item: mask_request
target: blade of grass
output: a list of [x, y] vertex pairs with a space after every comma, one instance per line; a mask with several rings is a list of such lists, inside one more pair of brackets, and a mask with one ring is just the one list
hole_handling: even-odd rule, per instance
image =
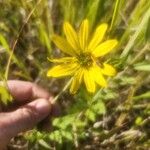
[[[121, 14], [125, 17], [127, 26], [125, 26], [125, 31], [123, 35], [120, 40], [119, 45], [122, 45], [126, 43], [130, 36], [133, 32], [132, 30], [139, 25], [141, 16], [143, 16], [144, 12], [148, 11], [147, 10], [150, 6], [150, 1], [142, 0], [140, 0], [136, 5], [134, 9], [131, 13], [130, 18], [128, 19], [125, 14]], [[126, 9], [128, 9], [127, 7]]]
[[[12, 59], [15, 64], [20, 68], [23, 70], [24, 70], [25, 73], [24, 74], [29, 80], [30, 78], [30, 77], [26, 70], [26, 68], [22, 62], [14, 55], [12, 55]], [[5, 38], [1, 33], [0, 36], [0, 42], [3, 47], [8, 55], [10, 56], [11, 54], [11, 50], [8, 43], [7, 42]], [[9, 76], [8, 75], [5, 71], [5, 77]]]
[[145, 99], [150, 100], [149, 97], [150, 99], [150, 91], [146, 92], [143, 94], [136, 96], [133, 97], [133, 100], [137, 101], [143, 99], [144, 100]]
[[[102, 10], [101, 9], [99, 6], [99, 3], [102, 1], [100, 0], [97, 0], [93, 1], [89, 1], [86, 9], [88, 10], [86, 10], [87, 12], [86, 11], [87, 15], [86, 17], [89, 19], [91, 27], [91, 29], [94, 25], [95, 24], [98, 11]], [[102, 5], [101, 6], [102, 8]]]
[[[10, 56], [11, 51], [9, 46], [5, 38], [1, 33], [0, 36], [0, 42], [3, 47]], [[15, 63], [19, 66], [19, 61], [13, 54], [13, 58], [12, 58]]]
[[138, 36], [146, 25], [147, 25], [149, 17], [150, 17], [150, 7], [145, 13], [143, 16], [141, 23], [139, 24], [136, 31], [133, 35], [131, 39], [131, 41], [130, 39], [123, 51], [120, 57], [121, 58], [126, 58], [128, 55], [131, 49], [135, 44], [136, 40]]
[[119, 14], [120, 2], [120, 0], [116, 0], [113, 14], [111, 22], [110, 29], [108, 30], [112, 30], [112, 29], [114, 26], [116, 21]]
[[37, 6], [41, 1], [42, 0], [39, 0], [36, 4], [32, 10], [29, 14], [26, 20], [25, 21], [25, 22], [22, 26], [19, 32], [18, 36], [13, 45], [12, 50], [9, 57], [6, 68], [5, 74], [5, 78], [7, 81], [9, 71], [9, 67], [10, 67], [11, 60], [13, 56], [14, 51], [19, 39], [22, 32], [25, 26], [28, 22], [30, 18]]

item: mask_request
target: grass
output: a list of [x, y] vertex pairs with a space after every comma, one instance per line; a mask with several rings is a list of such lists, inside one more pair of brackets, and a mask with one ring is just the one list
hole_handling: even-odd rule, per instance
[[[118, 72], [117, 76], [112, 79], [108, 79], [109, 83], [109, 87], [105, 89], [100, 89], [93, 95], [88, 94], [85, 90], [81, 88], [80, 92], [73, 96], [69, 94], [67, 90], [63, 91], [58, 100], [62, 108], [62, 116], [53, 120], [54, 131], [47, 133], [36, 128], [22, 136], [18, 136], [10, 146], [13, 147], [17, 142], [17, 140], [26, 141], [28, 149], [116, 149], [142, 149], [146, 150], [150, 147], [150, 142], [148, 138], [149, 134], [149, 121], [150, 107], [149, 103], [150, 97], [149, 91], [150, 77], [149, 79], [150, 67], [150, 36], [149, 32], [150, 20], [150, 1], [144, 0], [132, 0], [128, 1], [122, 0], [118, 0], [114, 1], [110, 0], [40, 0], [30, 0], [26, 1], [22, 0], [15, 1], [11, 0], [0, 1], [1, 8], [0, 11], [0, 76], [1, 80], [13, 79], [28, 80], [35, 82], [47, 88], [52, 93], [56, 95], [61, 91], [67, 82], [64, 80], [47, 79], [46, 73], [51, 64], [47, 61], [47, 57], [55, 56], [61, 55], [56, 52], [56, 48], [51, 41], [51, 36], [54, 32], [63, 35], [62, 28], [63, 22], [67, 20], [77, 27], [78, 27], [84, 18], [88, 18], [92, 27], [91, 32], [100, 23], [105, 22], [109, 24], [109, 37], [117, 38], [119, 42], [118, 49], [105, 58], [107, 60], [116, 67]], [[3, 95], [3, 91], [1, 89], [0, 93]]]

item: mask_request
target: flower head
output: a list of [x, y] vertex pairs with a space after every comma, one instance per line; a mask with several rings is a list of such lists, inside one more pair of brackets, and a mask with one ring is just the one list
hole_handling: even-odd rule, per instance
[[96, 88], [96, 84], [97, 84], [102, 87], [106, 87], [107, 83], [104, 77], [105, 76], [114, 76], [116, 72], [114, 68], [110, 65], [105, 62], [104, 63], [98, 60], [98, 58], [100, 58], [110, 52], [117, 45], [118, 41], [114, 39], [103, 41], [104, 36], [106, 32], [108, 26], [104, 23], [98, 26], [92, 36], [89, 35], [89, 23], [87, 19], [85, 19], [80, 26], [79, 30], [80, 31], [76, 32], [71, 25], [67, 22], [64, 23], [63, 27], [66, 38], [65, 40], [64, 38], [54, 34], [52, 39], [56, 46], [63, 52], [69, 56], [58, 59], [50, 59], [51, 62], [58, 63], [58, 65], [49, 70], [47, 74], [48, 77], [53, 77], [72, 76], [72, 80], [70, 90], [71, 93], [75, 93], [79, 88], [82, 83], [83, 81], [88, 91], [92, 93], [95, 92]]

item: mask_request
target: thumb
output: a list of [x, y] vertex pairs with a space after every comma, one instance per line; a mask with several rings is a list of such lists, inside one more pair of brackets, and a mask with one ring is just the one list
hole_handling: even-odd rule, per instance
[[26, 131], [26, 130], [30, 129], [40, 121], [46, 117], [50, 112], [51, 108], [51, 105], [49, 101], [44, 99], [38, 99], [34, 101], [29, 103], [26, 105], [12, 112], [6, 113], [0, 113], [0, 140], [3, 144], [4, 142], [6, 145], [9, 140], [20, 132]]

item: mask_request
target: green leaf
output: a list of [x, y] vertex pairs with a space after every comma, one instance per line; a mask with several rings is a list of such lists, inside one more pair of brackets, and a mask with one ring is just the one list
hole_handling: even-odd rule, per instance
[[[9, 58], [11, 58], [10, 56], [12, 55], [12, 56], [12, 60], [23, 70], [24, 70], [24, 74], [29, 78], [27, 79], [31, 79], [29, 74], [25, 66], [22, 61], [17, 58], [13, 53], [13, 55], [12, 54], [12, 52], [6, 39], [1, 33], [0, 36], [0, 43], [3, 47], [3, 49], [4, 47], [9, 56]], [[9, 66], [11, 62], [7, 63], [7, 65], [5, 71], [5, 77], [7, 80], [9, 68], [8, 66]]]
[[143, 120], [142, 117], [137, 117], [135, 121], [136, 126], [137, 125], [141, 125]]
[[42, 139], [37, 142], [43, 147], [49, 150], [50, 149], [52, 148], [48, 145], [49, 144], [45, 142], [47, 141], [45, 141]]
[[45, 28], [44, 24], [40, 23], [38, 27], [39, 34], [39, 38], [42, 44], [46, 46], [48, 50], [49, 54], [51, 54], [51, 50], [50, 39], [48, 33]]
[[85, 100], [86, 96], [83, 95], [82, 97], [80, 96], [77, 97], [77, 101], [75, 101], [75, 102], [71, 107], [67, 109], [67, 112], [71, 114], [74, 114], [83, 110], [87, 108], [87, 101]]
[[150, 62], [149, 64], [147, 63], [140, 63], [135, 65], [134, 64], [134, 68], [135, 70], [144, 71], [150, 72]]
[[[118, 97], [118, 93], [115, 93], [117, 92], [110, 89], [104, 89], [104, 92], [103, 90], [101, 97], [103, 98], [101, 99], [107, 100], [116, 99]], [[96, 100], [101, 101], [100, 97], [99, 99]]]
[[63, 117], [55, 118], [53, 121], [53, 126], [63, 129], [65, 129], [69, 127], [70, 125], [71, 127], [73, 122], [74, 123], [76, 115], [74, 114], [70, 115], [67, 115]]
[[145, 36], [146, 42], [150, 42], [150, 16], [148, 22]]
[[95, 113], [100, 114], [105, 114], [106, 113], [106, 109], [105, 104], [101, 101], [97, 103], [93, 105], [92, 106], [91, 108]]
[[86, 114], [85, 112], [85, 116], [91, 121], [94, 122], [96, 120], [96, 116], [95, 111], [94, 113], [91, 109], [87, 109]]
[[120, 85], [132, 85], [136, 83], [136, 79], [133, 77], [125, 76], [121, 76], [119, 80], [120, 80], [119, 83], [120, 81]]
[[3, 103], [6, 105], [10, 102], [12, 101], [12, 97], [8, 91], [6, 87], [0, 85], [0, 99], [2, 102]]
[[69, 131], [61, 131], [62, 136], [68, 140], [72, 141], [74, 137], [73, 136], [71, 132]]
[[87, 124], [87, 123], [88, 122], [84, 121], [77, 119], [75, 123], [74, 121], [74, 123], [76, 127], [81, 128], [85, 127]]
[[49, 136], [50, 140], [55, 141], [61, 144], [62, 142], [62, 135], [60, 131], [58, 130], [55, 131], [51, 133], [50, 134]]
[[2, 34], [0, 34], [0, 42], [4, 48], [8, 51], [10, 51], [9, 45], [8, 44], [6, 40]]
[[150, 98], [150, 91], [146, 92], [146, 93], [133, 97], [134, 100], [146, 99]]
[[41, 139], [44, 139], [45, 137], [45, 133], [37, 131], [38, 130], [34, 129], [32, 131], [25, 133], [24, 137], [32, 143]]

